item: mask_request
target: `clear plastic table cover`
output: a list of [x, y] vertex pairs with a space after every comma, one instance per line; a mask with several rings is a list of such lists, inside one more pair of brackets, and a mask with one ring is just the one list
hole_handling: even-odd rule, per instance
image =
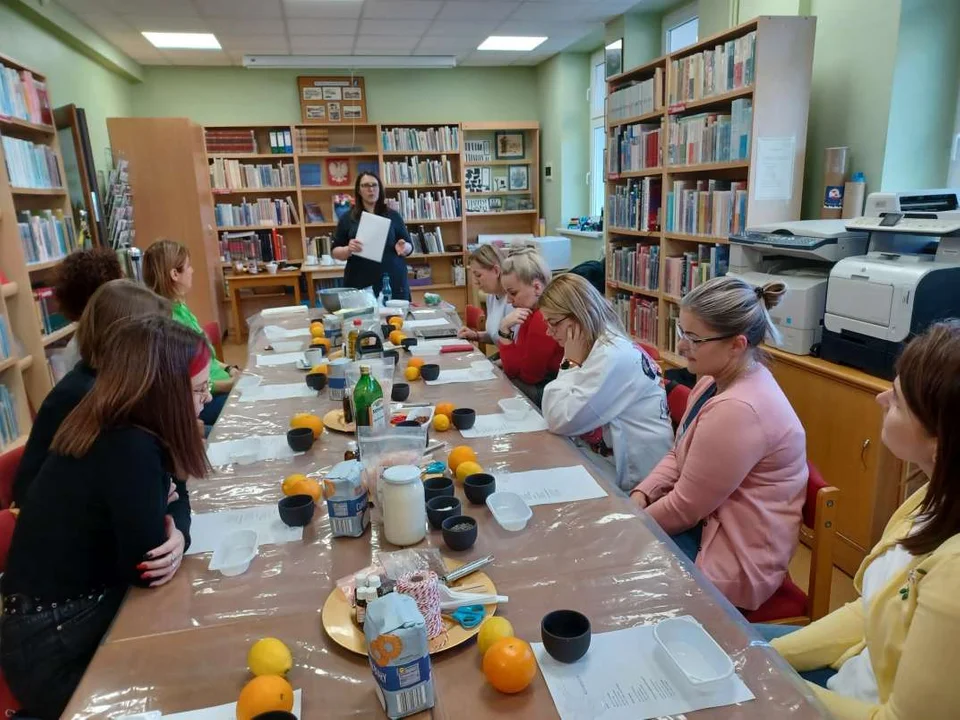
[[[252, 642], [267, 635], [280, 638], [292, 649], [295, 665], [289, 676], [294, 687], [303, 689], [303, 718], [382, 717], [367, 660], [337, 647], [324, 632], [319, 611], [338, 578], [365, 566], [379, 549], [391, 549], [375, 523], [362, 538], [332, 538], [322, 504], [300, 542], [263, 546], [245, 574], [229, 578], [208, 570], [209, 555], [188, 556], [174, 580], [160, 589], [132, 589], [65, 713], [65, 718], [114, 717], [153, 710], [170, 713], [233, 702], [249, 676], [245, 658]], [[479, 520], [479, 540], [469, 552], [448, 552], [437, 532], [429, 531], [425, 543], [462, 562], [493, 553], [496, 559], [486, 570], [500, 592], [511, 598], [497, 610], [511, 621], [519, 637], [538, 642], [540, 619], [550, 610], [575, 607], [590, 618], [594, 633], [615, 630], [682, 615], [695, 616], [734, 660], [738, 672], [757, 700], [693, 714], [705, 718], [829, 717], [797, 674], [753, 632], [740, 615], [686, 559], [676, 556], [660, 528], [618, 491], [603, 466], [590, 463], [570, 441], [545, 432], [466, 440], [455, 430], [430, 435], [450, 444], [435, 457], [444, 460], [451, 445], [471, 444], [485, 469], [514, 471], [584, 464], [610, 494], [605, 498], [583, 502], [537, 506], [527, 528], [515, 534], [501, 529], [484, 506], [470, 504], [457, 488], [466, 513]], [[195, 514], [279, 501], [281, 479], [294, 471], [318, 477], [342, 458], [349, 437], [327, 430], [309, 453], [291, 459], [215, 468], [208, 477], [188, 481]], [[529, 689], [515, 696], [501, 695], [485, 684], [474, 642], [433, 657], [438, 701], [430, 717], [467, 719], [498, 714], [540, 718], [558, 717], [548, 690], [539, 673]], [[314, 398], [238, 403], [231, 397], [209, 440], [214, 441], [285, 432], [294, 413], [308, 411], [321, 416], [338, 405], [323, 393]], [[499, 372], [497, 381], [432, 387], [414, 381], [408, 403], [447, 401], [485, 413], [498, 412], [497, 401], [518, 393]], [[249, 368], [266, 383], [297, 382], [304, 375], [292, 365], [257, 369], [252, 359], [268, 345], [263, 326], [305, 327], [305, 316], [251, 318]], [[466, 367], [483, 356], [476, 352], [439, 356], [443, 368]], [[397, 373], [401, 374], [409, 356], [402, 354]]]

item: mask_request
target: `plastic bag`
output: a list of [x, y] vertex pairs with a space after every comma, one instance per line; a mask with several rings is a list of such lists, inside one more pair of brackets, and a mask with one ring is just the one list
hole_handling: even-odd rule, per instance
[[378, 552], [377, 561], [388, 579], [395, 581], [408, 572], [413, 572], [430, 570], [442, 578], [447, 571], [440, 552], [437, 548], [408, 548], [403, 550], [388, 552]]
[[361, 376], [360, 365], [370, 365], [372, 377], [376, 378], [382, 389], [385, 406], [389, 409], [390, 404], [397, 358], [391, 356], [386, 358], [371, 358], [358, 361], [346, 366], [345, 370], [346, 384], [350, 391], [351, 403], [352, 401], [352, 393]]
[[379, 480], [384, 469], [398, 465], [408, 465], [421, 466], [426, 443], [426, 427], [395, 427], [389, 425], [383, 428], [373, 428], [362, 426], [358, 428], [358, 437], [360, 453], [363, 469], [363, 478], [371, 497], [378, 506], [382, 505], [378, 489]]

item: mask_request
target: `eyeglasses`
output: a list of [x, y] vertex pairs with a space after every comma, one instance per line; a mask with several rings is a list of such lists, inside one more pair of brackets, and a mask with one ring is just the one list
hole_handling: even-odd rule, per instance
[[380, 186], [376, 183], [361, 183], [360, 186], [361, 189], [375, 189], [379, 187]]
[[692, 337], [684, 331], [678, 323], [675, 326], [675, 333], [678, 341], [684, 340], [695, 346], [698, 346], [705, 343], [727, 339], [734, 337], [736, 337], [736, 334], [731, 334], [719, 336], [715, 336], [706, 338]]
[[195, 397], [199, 399], [205, 399], [209, 392], [209, 387], [206, 385], [201, 388], [193, 387], [192, 391]]
[[551, 329], [555, 329], [565, 321], [571, 317], [568, 313], [558, 320], [554, 321], [547, 319], [546, 321], [548, 325]]

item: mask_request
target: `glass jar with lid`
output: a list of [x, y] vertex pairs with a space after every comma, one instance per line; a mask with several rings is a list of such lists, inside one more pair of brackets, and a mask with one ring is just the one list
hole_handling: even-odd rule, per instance
[[379, 486], [385, 539], [391, 544], [402, 547], [417, 544], [426, 536], [426, 515], [424, 491], [419, 467], [411, 465], [399, 465], [384, 469]]

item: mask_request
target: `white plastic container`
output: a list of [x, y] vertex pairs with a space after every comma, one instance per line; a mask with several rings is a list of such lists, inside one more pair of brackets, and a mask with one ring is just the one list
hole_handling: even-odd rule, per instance
[[660, 646], [673, 663], [681, 676], [695, 689], [701, 691], [712, 690], [716, 685], [730, 678], [734, 672], [734, 664], [729, 656], [694, 618], [686, 616], [661, 621], [654, 628], [654, 637]]
[[500, 400], [498, 404], [507, 420], [513, 421], [522, 420], [528, 413], [530, 408], [526, 400], [518, 397], [513, 397]]
[[396, 546], [405, 547], [419, 543], [426, 535], [426, 519], [425, 497], [420, 468], [412, 465], [397, 465], [384, 470], [378, 486], [385, 537], [388, 542]]
[[524, 529], [533, 514], [531, 508], [521, 496], [515, 493], [500, 491], [487, 496], [486, 503], [498, 524], [506, 530], [511, 531], [519, 531]]
[[404, 300], [391, 300], [386, 302], [386, 307], [389, 308], [399, 309], [405, 312], [409, 308], [410, 304], [409, 300]]
[[247, 570], [252, 559], [258, 554], [258, 536], [256, 530], [246, 529], [240, 529], [232, 532], [224, 536], [214, 552], [209, 565], [209, 570], [218, 570], [222, 575], [230, 577], [242, 574]]

